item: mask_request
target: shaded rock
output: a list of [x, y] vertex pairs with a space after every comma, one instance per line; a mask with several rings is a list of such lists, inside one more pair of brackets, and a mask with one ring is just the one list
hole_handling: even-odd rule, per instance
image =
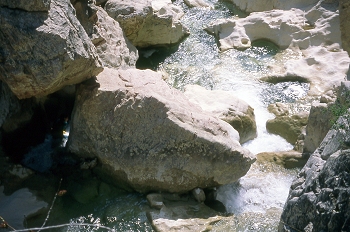
[[264, 161], [272, 162], [285, 167], [286, 168], [296, 168], [294, 167], [302, 168], [305, 164], [307, 161], [308, 157], [302, 155], [302, 153], [297, 151], [292, 150], [292, 151], [271, 152], [265, 152], [257, 154], [257, 161], [263, 162]]
[[[290, 115], [284, 115], [289, 112], [283, 112], [283, 108], [277, 111], [273, 109], [272, 108], [272, 112], [275, 111], [281, 115], [275, 115], [277, 116], [273, 119], [269, 119], [266, 123], [266, 128], [268, 132], [273, 133], [279, 135], [287, 140], [289, 143], [294, 144], [298, 139], [298, 137], [302, 132], [308, 121], [308, 112], [301, 112], [296, 114]], [[273, 106], [269, 107], [269, 109], [274, 107]]]
[[312, 231], [347, 231], [350, 229], [349, 224], [350, 216], [349, 212], [350, 200], [350, 176], [349, 172], [350, 158], [350, 116], [348, 114], [339, 118], [335, 126], [329, 131], [317, 150], [313, 153], [304, 167], [298, 175], [296, 180], [292, 184], [291, 189], [281, 217], [281, 222], [279, 227], [279, 231], [302, 231], [308, 229], [312, 229]]
[[68, 186], [67, 191], [75, 200], [83, 204], [86, 204], [90, 202], [96, 198], [99, 194], [99, 186], [100, 182], [96, 179], [87, 179], [85, 180], [74, 181], [72, 180], [70, 181]]
[[65, 86], [78, 83], [99, 73], [102, 69], [95, 48], [88, 37], [84, 29], [76, 18], [74, 9], [69, 2], [62, 0], [52, 0], [49, 12], [28, 12], [20, 10], [0, 7], [0, 21], [1, 19], [0, 34], [0, 79], [8, 84], [10, 88], [18, 98], [22, 99], [34, 96], [44, 96], [54, 92]]
[[191, 191], [191, 192], [193, 196], [195, 199], [196, 200], [199, 202], [204, 202], [206, 200], [206, 196], [204, 192], [201, 188], [196, 188]]
[[156, 191], [185, 192], [189, 191], [196, 187], [207, 188], [233, 182], [246, 173], [254, 159], [251, 153], [240, 146], [238, 133], [228, 124], [206, 114], [198, 107], [190, 103], [182, 93], [169, 87], [161, 78], [161, 74], [148, 70], [115, 70], [106, 68], [102, 73], [97, 76], [97, 82], [87, 83], [81, 85], [78, 91], [71, 126], [68, 149], [72, 152], [82, 157], [97, 157], [100, 164], [106, 175], [105, 179], [113, 180], [114, 184], [128, 186], [140, 192]]
[[112, 67], [116, 68], [123, 67], [134, 67], [138, 58], [138, 51], [129, 41], [125, 36], [118, 22], [108, 16], [104, 9], [96, 6], [85, 1], [80, 0], [75, 2], [74, 5], [77, 13], [77, 17], [95, 46], [99, 57], [104, 67]]
[[196, 85], [186, 85], [184, 94], [188, 97], [191, 102], [197, 104], [205, 111], [227, 122], [234, 128], [237, 130], [240, 136], [240, 143], [243, 143], [249, 140], [254, 139], [257, 135], [256, 122], [255, 120], [254, 109], [250, 106], [244, 101], [238, 98], [233, 94], [227, 91], [213, 90], [207, 90], [203, 87]]
[[342, 42], [340, 39], [339, 16], [336, 4], [318, 4], [306, 10], [293, 8], [289, 10], [274, 10], [262, 12], [255, 12], [244, 18], [234, 19], [220, 19], [207, 26], [206, 31], [211, 34], [215, 35], [218, 41], [220, 50], [224, 51], [231, 48], [241, 49], [245, 49], [252, 46], [252, 41], [263, 39], [273, 42], [281, 49], [286, 49], [296, 56], [294, 59], [283, 60], [277, 54], [276, 59], [280, 61], [278, 64], [270, 66], [269, 74], [260, 80], [275, 83], [289, 81], [297, 81], [310, 83], [310, 88], [309, 95], [319, 95], [330, 90], [334, 89], [334, 86], [339, 86], [341, 81], [345, 80], [349, 67], [350, 59], [347, 53], [341, 47]]
[[332, 125], [332, 124], [331, 120], [333, 116], [332, 114], [328, 109], [328, 105], [324, 103], [313, 103], [312, 108], [311, 106], [308, 122], [306, 128], [306, 134], [304, 144], [304, 152], [306, 153], [310, 153], [310, 154], [316, 150], [316, 149], [320, 144], [328, 132]]
[[0, 186], [0, 214], [8, 223], [8, 224], [17, 229], [22, 229], [26, 228], [24, 222], [24, 214], [28, 218], [45, 212], [46, 208], [48, 207], [48, 203], [43, 201], [39, 199], [27, 188], [20, 189], [15, 192], [9, 196], [4, 195], [3, 192], [4, 189], [3, 186]]
[[340, 22], [340, 26], [342, 45], [343, 49], [346, 50], [350, 55], [350, 30], [349, 32], [348, 26], [350, 22], [350, 18], [348, 17], [350, 14], [350, 3], [346, 0], [339, 0], [339, 8]]
[[148, 194], [147, 197], [146, 197], [149, 204], [151, 208], [157, 209], [161, 209], [164, 205], [163, 203], [163, 199], [162, 194], [152, 193], [150, 194]]
[[0, 7], [4, 7], [3, 6], [10, 8], [19, 9], [27, 11], [47, 11], [51, 8], [50, 7], [51, 0], [34, 0], [30, 1], [24, 0], [0, 0]]
[[105, 6], [107, 13], [113, 18], [120, 23], [120, 25], [128, 38], [132, 43], [134, 45], [138, 47], [145, 47], [157, 45], [165, 45], [176, 44], [190, 32], [181, 24], [179, 20], [183, 15], [182, 9], [172, 4], [170, 0], [146, 0], [148, 1], [140, 0], [136, 1], [130, 0], [120, 1], [122, 0], [109, 0]]

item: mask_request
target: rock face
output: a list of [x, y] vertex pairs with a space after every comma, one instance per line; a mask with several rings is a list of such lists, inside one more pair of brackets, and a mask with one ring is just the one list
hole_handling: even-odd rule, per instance
[[[262, 78], [262, 80], [274, 83], [286, 81], [300, 81], [310, 83], [310, 88], [309, 95], [319, 95], [332, 89], [346, 79], [346, 75], [349, 68], [350, 59], [347, 53], [341, 47], [342, 42], [340, 39], [339, 14], [337, 10], [337, 4], [320, 3], [306, 9], [293, 8], [289, 10], [274, 10], [262, 12], [253, 12], [247, 18], [233, 19], [221, 19], [209, 25], [205, 30], [215, 35], [219, 43], [220, 50], [224, 51], [231, 48], [244, 49], [251, 47], [252, 41], [263, 39], [273, 42], [282, 49], [287, 49], [290, 53], [294, 55], [293, 59], [282, 60], [274, 65], [269, 67], [270, 71], [268, 76]], [[316, 2], [311, 0], [309, 3]], [[275, 59], [279, 60], [278, 55]]]
[[190, 7], [208, 8], [213, 8], [213, 6], [212, 6], [207, 2], [203, 0], [184, 0], [185, 4]]
[[235, 96], [231, 93], [226, 91], [215, 90], [211, 91], [197, 85], [187, 85], [184, 92], [191, 102], [197, 104], [205, 111], [227, 122], [234, 128], [239, 132], [240, 138], [240, 143], [243, 143], [249, 140], [254, 139], [257, 135], [256, 121], [255, 120], [254, 109], [245, 102]]
[[128, 186], [140, 192], [155, 190], [174, 192], [187, 192], [197, 187], [206, 188], [234, 182], [246, 173], [255, 159], [250, 152], [240, 146], [238, 133], [228, 124], [206, 114], [196, 106], [190, 103], [182, 93], [169, 87], [161, 78], [161, 74], [147, 70], [115, 70], [106, 68], [102, 73], [97, 76], [97, 83], [85, 83], [78, 89], [76, 104], [73, 113], [71, 129], [68, 145], [70, 151], [82, 157], [97, 157], [103, 172], [99, 175], [105, 175], [116, 184]]
[[188, 30], [184, 27], [182, 25], [179, 20], [183, 15], [182, 9], [172, 4], [170, 0], [140, 0], [136, 1], [132, 0], [109, 0], [105, 6], [107, 13], [113, 18], [120, 23], [121, 27], [132, 44], [138, 47], [145, 47], [159, 45], [168, 45], [177, 43], [188, 34]]
[[124, 34], [118, 22], [108, 16], [104, 9], [96, 6], [86, 1], [76, 1], [73, 5], [77, 13], [77, 17], [95, 46], [97, 50], [97, 53], [104, 67], [122, 68], [129, 67], [134, 67], [138, 58], [138, 51], [129, 41]]
[[322, 143], [309, 159], [305, 166], [298, 175], [297, 179], [292, 184], [290, 192], [281, 217], [281, 221], [279, 231], [350, 231], [350, 207], [350, 176], [349, 172], [350, 160], [350, 115], [348, 114], [338, 119], [335, 127], [329, 131]]
[[0, 79], [8, 84], [10, 88], [19, 99], [28, 98], [34, 96], [44, 96], [60, 89], [64, 86], [78, 83], [97, 74], [102, 70], [101, 65], [94, 47], [83, 28], [75, 16], [74, 8], [68, 1], [62, 0], [52, 0], [49, 12], [27, 12], [22, 10], [0, 7], [0, 18], [1, 22], [0, 29]]
[[350, 22], [350, 18], [348, 17], [350, 14], [350, 4], [348, 1], [344, 0], [339, 0], [339, 6], [340, 24], [341, 36], [343, 49], [346, 50], [350, 55], [350, 31], [348, 28], [348, 26]]

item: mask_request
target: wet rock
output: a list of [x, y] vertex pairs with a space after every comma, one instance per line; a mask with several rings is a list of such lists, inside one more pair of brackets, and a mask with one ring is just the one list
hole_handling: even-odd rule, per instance
[[153, 194], [148, 194], [147, 197], [146, 197], [149, 204], [151, 208], [158, 209], [160, 209], [164, 206], [163, 201], [164, 200], [162, 194], [152, 193]]
[[184, 0], [185, 4], [190, 7], [208, 8], [212, 8], [214, 7], [210, 5], [207, 1], [203, 0]]
[[1, 19], [0, 34], [0, 79], [8, 84], [13, 93], [20, 99], [27, 98], [34, 96], [44, 96], [54, 92], [67, 85], [75, 84], [87, 79], [99, 73], [102, 69], [95, 48], [88, 37], [84, 29], [76, 18], [74, 9], [68, 1], [60, 0], [52, 0], [49, 12], [30, 12], [2, 7], [0, 9], [0, 21]]
[[79, 156], [92, 158], [97, 157], [100, 164], [100, 170], [104, 170], [104, 179], [111, 180], [116, 184], [128, 186], [140, 192], [158, 191], [181, 192], [187, 192], [196, 187], [205, 188], [217, 186], [235, 181], [247, 172], [254, 159], [251, 153], [240, 146], [238, 133], [228, 124], [203, 112], [199, 107], [190, 103], [188, 99], [179, 91], [170, 88], [161, 78], [161, 74], [148, 70], [115, 70], [106, 68], [97, 78], [96, 83], [86, 83], [81, 85], [78, 91], [76, 104], [73, 113], [68, 149]]
[[296, 168], [294, 167], [302, 168], [305, 164], [308, 158], [308, 156], [304, 156], [302, 153], [297, 151], [291, 150], [292, 151], [272, 152], [265, 152], [257, 154], [257, 161], [263, 162], [266, 161], [278, 164], [283, 166], [286, 168]]
[[16, 229], [24, 229], [25, 227], [24, 220], [26, 219], [23, 217], [29, 218], [45, 212], [46, 208], [48, 207], [48, 203], [41, 200], [36, 197], [29, 189], [25, 188], [20, 189], [8, 196], [3, 194], [3, 186], [0, 186], [0, 214], [8, 223], [10, 225]]
[[283, 106], [282, 109], [275, 109], [278, 108], [276, 104], [271, 104], [268, 108], [270, 112], [276, 112], [277, 114], [274, 119], [269, 119], [266, 123], [266, 129], [271, 133], [277, 134], [286, 139], [289, 143], [293, 144], [297, 141], [299, 136], [303, 131], [307, 124], [308, 118], [308, 112], [301, 112], [296, 114], [290, 115], [288, 111], [284, 108], [287, 106]]
[[168, 45], [177, 43], [186, 36], [189, 32], [179, 21], [183, 14], [182, 9], [172, 4], [170, 0], [146, 0], [148, 1], [140, 0], [136, 1], [132, 0], [123, 1], [119, 0], [109, 0], [105, 6], [107, 13], [113, 18], [120, 23], [120, 25], [128, 38], [132, 43], [134, 45], [138, 47], [145, 47], [159, 45]]
[[240, 143], [243, 143], [249, 140], [254, 139], [257, 135], [256, 122], [255, 120], [254, 109], [250, 106], [244, 101], [238, 98], [233, 94], [226, 91], [214, 90], [211, 91], [197, 85], [187, 85], [184, 92], [191, 102], [197, 104], [205, 111], [229, 123], [232, 127], [236, 129], [240, 135]]
[[50, 7], [51, 0], [34, 0], [30, 1], [22, 0], [0, 0], [0, 7], [6, 7], [15, 9], [19, 9], [27, 11], [47, 11], [51, 8]]
[[147, 212], [147, 216], [148, 220], [152, 223], [152, 227], [157, 231], [167, 232], [170, 231], [183, 231], [181, 232], [190, 231], [211, 231], [212, 225], [225, 219], [225, 217], [219, 216], [217, 212], [211, 209], [205, 205], [196, 201], [191, 198], [181, 198], [176, 201], [167, 198], [167, 195], [163, 195], [163, 207], [159, 210], [152, 210]]
[[336, 4], [327, 4], [323, 5], [320, 3], [308, 8], [307, 10], [293, 8], [289, 10], [274, 10], [262, 12], [253, 12], [247, 18], [233, 19], [221, 19], [209, 25], [205, 30], [210, 33], [215, 35], [218, 41], [220, 49], [223, 51], [234, 48], [243, 50], [252, 46], [252, 41], [263, 39], [273, 42], [281, 49], [286, 49], [297, 57], [286, 61], [281, 60], [280, 64], [276, 65], [270, 66], [269, 74], [261, 79], [261, 80], [273, 83], [288, 81], [298, 81], [310, 83], [310, 90], [308, 94], [318, 96], [340, 85], [340, 82], [345, 80], [349, 67], [350, 59], [347, 53], [341, 47], [342, 41], [340, 40], [339, 17], [338, 9]]
[[348, 168], [350, 164], [350, 126], [350, 115], [348, 114], [339, 118], [335, 126], [328, 133], [320, 145], [310, 158], [293, 183], [281, 217], [281, 222], [279, 227], [279, 231], [301, 231], [312, 228], [312, 231], [347, 231], [350, 229], [349, 224], [350, 217], [349, 212], [350, 200], [350, 176]]
[[199, 202], [203, 202], [207, 199], [206, 198], [204, 191], [200, 188], [196, 188], [191, 191], [192, 194], [196, 201], [197, 200]]

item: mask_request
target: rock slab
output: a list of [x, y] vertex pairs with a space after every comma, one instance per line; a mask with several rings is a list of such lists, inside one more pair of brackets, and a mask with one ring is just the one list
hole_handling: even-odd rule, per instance
[[161, 74], [148, 70], [115, 70], [106, 68], [103, 72], [97, 76], [97, 82], [82, 84], [78, 90], [68, 145], [70, 151], [82, 157], [97, 157], [106, 179], [113, 180], [114, 184], [124, 185], [141, 192], [157, 191], [186, 192], [198, 187], [205, 188], [217, 186], [233, 182], [245, 174], [255, 159], [250, 152], [240, 146], [238, 133], [227, 123], [204, 113], [200, 108], [190, 103], [186, 97], [180, 91], [170, 88], [161, 78]]

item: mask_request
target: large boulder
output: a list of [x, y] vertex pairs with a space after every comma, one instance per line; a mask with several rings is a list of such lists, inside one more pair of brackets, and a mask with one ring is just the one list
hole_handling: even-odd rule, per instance
[[281, 217], [281, 222], [279, 227], [279, 231], [350, 231], [350, 225], [349, 223], [350, 219], [350, 176], [349, 172], [350, 160], [350, 115], [348, 114], [339, 118], [336, 124], [327, 134], [321, 144], [309, 159], [304, 167], [297, 176], [296, 180], [292, 183], [290, 192]]
[[120, 23], [121, 27], [132, 44], [138, 47], [145, 47], [159, 45], [165, 45], [176, 44], [188, 34], [188, 30], [179, 21], [183, 14], [182, 9], [172, 4], [170, 0], [113, 0], [109, 0], [105, 6], [107, 13], [113, 18]]
[[50, 4], [50, 8], [48, 12], [43, 12], [37, 11], [29, 12], [18, 9], [12, 9], [4, 7], [0, 7], [0, 79], [8, 84], [10, 88], [19, 99], [28, 98], [34, 96], [44, 96], [54, 92], [67, 85], [75, 84], [87, 79], [98, 74], [102, 69], [96, 50], [86, 33], [84, 29], [80, 24], [75, 15], [75, 10], [69, 2], [64, 0], [52, 0]]
[[207, 90], [203, 87], [196, 85], [186, 85], [184, 93], [189, 99], [192, 103], [198, 104], [203, 110], [227, 122], [234, 128], [239, 132], [240, 138], [240, 143], [243, 143], [249, 140], [254, 139], [257, 135], [256, 121], [255, 120], [254, 109], [250, 106], [244, 101], [238, 98], [233, 94], [227, 91], [215, 90]]
[[124, 34], [118, 22], [111, 18], [104, 9], [86, 1], [82, 0], [77, 0], [73, 5], [76, 10], [77, 17], [95, 46], [99, 57], [104, 67], [122, 68], [129, 67], [135, 67], [138, 56], [138, 52], [135, 46], [133, 46]]
[[262, 80], [274, 83], [289, 81], [298, 81], [310, 83], [310, 88], [309, 95], [319, 95], [332, 89], [346, 79], [349, 68], [350, 59], [347, 53], [341, 47], [342, 42], [339, 24], [339, 14], [336, 4], [329, 4], [323, 3], [312, 7], [311, 9], [305, 10], [293, 8], [289, 10], [274, 10], [262, 12], [253, 12], [247, 18], [234, 19], [221, 19], [214, 22], [207, 26], [206, 31], [215, 35], [218, 41], [220, 49], [223, 51], [234, 48], [239, 49], [245, 49], [251, 47], [253, 42], [260, 39], [270, 41], [274, 43], [281, 49], [287, 49], [290, 59], [282, 59], [278, 56], [274, 56], [278, 61], [274, 65], [270, 65], [268, 75], [262, 78]]
[[115, 70], [106, 68], [97, 78], [96, 82], [82, 84], [78, 90], [75, 107], [73, 111], [71, 129], [68, 144], [68, 150], [80, 156], [88, 158], [97, 157], [100, 165], [96, 170], [101, 176], [115, 184], [134, 189], [140, 192], [155, 190], [174, 192], [187, 192], [197, 187], [204, 188], [217, 186], [233, 182], [245, 174], [255, 159], [250, 152], [240, 146], [238, 133], [227, 123], [204, 113], [199, 107], [190, 103], [188, 99], [179, 91], [170, 88], [161, 78], [161, 74], [148, 70]]

